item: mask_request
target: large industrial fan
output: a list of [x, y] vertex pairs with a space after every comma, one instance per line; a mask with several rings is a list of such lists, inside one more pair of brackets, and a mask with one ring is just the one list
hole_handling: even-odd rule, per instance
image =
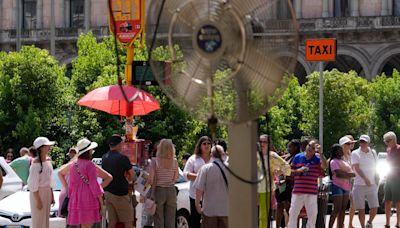
[[[168, 46], [171, 61], [161, 64], [155, 59], [150, 59], [150, 64], [163, 91], [180, 107], [202, 120], [225, 123], [231, 126], [243, 124], [255, 119], [276, 103], [286, 86], [297, 62], [298, 40], [298, 28], [294, 14], [291, 0], [153, 0], [148, 3], [146, 23], [147, 44], [155, 48], [162, 46]], [[255, 164], [255, 153], [251, 152], [256, 141], [255, 134], [249, 136], [238, 128], [229, 133], [234, 134], [229, 143], [234, 146], [230, 149], [231, 156], [230, 163], [232, 170], [252, 171], [242, 175], [252, 177]], [[239, 183], [230, 185], [231, 202], [236, 201], [232, 205], [245, 207], [246, 199], [236, 197], [252, 197], [255, 188], [248, 189]], [[230, 216], [231, 227], [251, 227], [253, 223], [240, 223], [248, 218], [243, 213], [239, 216]], [[238, 168], [236, 156], [241, 156], [243, 161]], [[252, 211], [248, 216], [254, 216]]]
[[[155, 0], [148, 3], [150, 8], [147, 14], [146, 29], [148, 44], [154, 41], [155, 47], [168, 45], [171, 55], [171, 62], [167, 65], [151, 60], [152, 68], [165, 93], [182, 108], [194, 114], [201, 119], [205, 120], [212, 116], [225, 123], [238, 123], [256, 118], [276, 102], [283, 90], [296, 64], [298, 45], [298, 32], [290, 0], [197, 0]], [[158, 15], [160, 20], [158, 33], [154, 33]], [[277, 19], [280, 15], [285, 19]]]

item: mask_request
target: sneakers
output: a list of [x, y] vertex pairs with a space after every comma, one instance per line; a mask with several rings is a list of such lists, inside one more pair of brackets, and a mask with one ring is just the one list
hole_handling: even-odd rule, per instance
[[373, 228], [373, 225], [370, 223], [368, 221], [365, 227], [368, 228]]

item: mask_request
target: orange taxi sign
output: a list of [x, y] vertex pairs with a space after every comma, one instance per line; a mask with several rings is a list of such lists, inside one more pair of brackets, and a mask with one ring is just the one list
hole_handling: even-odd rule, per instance
[[336, 39], [314, 39], [312, 40], [306, 40], [306, 60], [309, 61], [335, 61], [336, 59], [337, 47], [336, 43]]

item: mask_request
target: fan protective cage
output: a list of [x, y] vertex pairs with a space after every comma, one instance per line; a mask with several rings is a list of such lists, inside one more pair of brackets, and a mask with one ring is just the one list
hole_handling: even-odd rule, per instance
[[212, 116], [224, 123], [238, 123], [254, 119], [265, 112], [276, 103], [282, 94], [292, 74], [297, 62], [298, 42], [298, 27], [290, 0], [230, 0], [166, 0], [162, 11], [159, 29], [155, 39], [153, 35], [162, 0], [149, 1], [146, 24], [147, 45], [154, 39], [156, 48], [160, 46], [167, 46], [170, 58], [166, 63], [160, 64], [159, 59], [150, 59], [150, 64], [159, 84], [167, 95], [179, 106], [202, 120], [206, 120]]

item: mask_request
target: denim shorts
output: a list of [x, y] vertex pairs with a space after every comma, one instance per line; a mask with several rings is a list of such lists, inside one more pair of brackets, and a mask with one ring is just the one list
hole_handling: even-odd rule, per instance
[[332, 196], [336, 196], [349, 195], [350, 193], [350, 191], [347, 191], [339, 187], [332, 183], [331, 186], [331, 188]]

